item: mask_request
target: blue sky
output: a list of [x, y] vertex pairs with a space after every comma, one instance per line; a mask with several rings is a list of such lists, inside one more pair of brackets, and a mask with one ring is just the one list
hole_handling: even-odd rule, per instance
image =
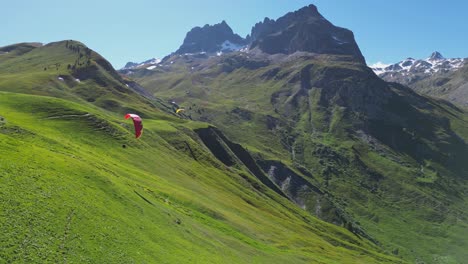
[[105, 0], [24, 0], [0, 1], [1, 14], [0, 19], [0, 46], [21, 42], [49, 42], [67, 39], [79, 40], [105, 57], [117, 68], [121, 68], [128, 61], [142, 61], [155, 57], [162, 57], [176, 50], [182, 42], [186, 34], [192, 27], [218, 23], [225, 20], [235, 32], [244, 37], [249, 33], [252, 26], [266, 17], [275, 19], [290, 11], [294, 11], [309, 4], [315, 4], [322, 15], [336, 25], [352, 30], [369, 65], [377, 62], [392, 63], [408, 57], [421, 58], [427, 57], [435, 50], [439, 51], [446, 57], [468, 57], [468, 17], [465, 13], [468, 9], [468, 1], [456, 0], [437, 1], [433, 0], [263, 0], [238, 0], [234, 1], [204, 0], [172, 0], [168, 1], [154, 0], [109, 1]]

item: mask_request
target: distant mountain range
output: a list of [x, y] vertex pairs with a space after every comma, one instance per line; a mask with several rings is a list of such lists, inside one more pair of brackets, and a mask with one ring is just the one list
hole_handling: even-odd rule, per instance
[[458, 70], [464, 65], [464, 59], [458, 58], [444, 58], [441, 53], [436, 51], [431, 54], [431, 56], [425, 59], [419, 59], [409, 58], [394, 64], [383, 67], [371, 67], [376, 74], [387, 81], [397, 82], [402, 84], [409, 85], [420, 80], [431, 76], [437, 73], [445, 73]]
[[372, 67], [373, 71], [380, 77], [386, 81], [399, 83], [408, 86], [421, 93], [446, 99], [459, 105], [468, 106], [468, 75], [467, 77], [468, 68], [467, 59], [459, 58], [446, 58], [440, 53], [435, 51], [427, 59], [420, 59], [408, 58], [395, 64], [377, 67]]
[[150, 59], [140, 63], [133, 62], [129, 62], [121, 69], [132, 69], [142, 67], [148, 65], [149, 65], [148, 67], [152, 65], [156, 65], [161, 62], [161, 59], [153, 58], [151, 59]]

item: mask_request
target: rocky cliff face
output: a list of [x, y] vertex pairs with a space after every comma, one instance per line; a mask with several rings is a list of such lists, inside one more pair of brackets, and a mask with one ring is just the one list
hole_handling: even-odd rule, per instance
[[190, 53], [207, 52], [230, 51], [237, 50], [246, 45], [246, 40], [236, 34], [234, 34], [232, 30], [226, 22], [222, 21], [221, 23], [213, 25], [206, 25], [202, 27], [196, 27], [187, 33], [183, 43], [175, 53], [180, 54]]
[[[365, 60], [354, 38], [353, 33], [349, 30], [335, 26], [322, 16], [314, 5], [310, 5], [293, 12], [291, 12], [275, 20], [267, 18], [253, 26], [250, 34], [245, 38], [243, 38], [233, 32], [233, 31], [225, 21], [214, 25], [206, 25], [202, 27], [195, 27], [187, 33], [183, 43], [174, 54], [177, 55], [197, 54], [204, 53], [220, 55], [222, 53], [251, 49], [258, 50], [267, 54], [292, 54], [296, 52], [307, 52], [321, 54], [343, 55], [350, 56], [353, 60], [365, 63]], [[122, 69], [127, 69], [139, 67], [145, 63], [129, 63]]]
[[326, 54], [349, 55], [362, 62], [366, 61], [365, 60], [358, 47], [354, 39], [353, 33], [349, 30], [335, 26], [322, 16], [314, 5], [310, 5], [297, 11], [289, 13], [275, 21], [267, 18], [262, 22], [257, 23], [252, 29], [250, 36], [252, 41], [251, 48], [258, 48], [264, 52], [271, 54], [279, 53], [290, 54], [299, 51], [303, 51], [322, 54]]

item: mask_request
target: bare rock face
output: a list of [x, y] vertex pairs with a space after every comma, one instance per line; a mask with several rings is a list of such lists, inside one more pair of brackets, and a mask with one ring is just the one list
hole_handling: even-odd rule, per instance
[[[272, 55], [283, 54], [289, 55], [298, 52], [306, 52], [319, 54], [340, 55], [348, 56], [352, 60], [365, 64], [365, 60], [354, 38], [352, 31], [335, 26], [322, 16], [314, 5], [309, 5], [294, 12], [290, 12], [276, 20], [266, 18], [261, 22], [256, 23], [252, 28], [251, 33], [244, 38], [234, 33], [230, 26], [224, 20], [220, 23], [212, 25], [206, 25], [202, 27], [195, 27], [187, 33], [182, 45], [171, 55], [190, 55], [195, 56], [206, 53], [208, 57], [225, 53], [240, 51], [258, 50], [266, 54]], [[129, 62], [123, 69], [128, 69], [135, 68], [145, 64]]]
[[175, 53], [178, 54], [192, 53], [207, 52], [230, 51], [239, 49], [241, 47], [246, 45], [246, 40], [233, 32], [233, 31], [225, 21], [222, 21], [221, 23], [213, 25], [206, 25], [202, 27], [196, 27], [187, 33], [183, 43]]
[[320, 14], [314, 5], [310, 5], [294, 12], [289, 13], [275, 21], [267, 18], [262, 22], [257, 23], [252, 29], [250, 36], [250, 40], [252, 41], [251, 48], [257, 47], [265, 53], [274, 54], [278, 53], [291, 54], [297, 51], [303, 51], [324, 54], [351, 55], [360, 62], [366, 62], [359, 48], [354, 39], [354, 35], [350, 30], [334, 26]]

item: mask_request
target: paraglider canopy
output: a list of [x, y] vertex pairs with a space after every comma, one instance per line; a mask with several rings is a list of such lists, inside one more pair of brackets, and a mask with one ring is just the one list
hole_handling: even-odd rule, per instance
[[142, 120], [138, 115], [134, 114], [126, 114], [125, 117], [125, 119], [132, 118], [134, 124], [135, 132], [135, 137], [138, 138], [141, 136], [143, 128], [142, 121]]
[[184, 108], [180, 108], [176, 110], [176, 114], [177, 114], [181, 112], [186, 110]]

